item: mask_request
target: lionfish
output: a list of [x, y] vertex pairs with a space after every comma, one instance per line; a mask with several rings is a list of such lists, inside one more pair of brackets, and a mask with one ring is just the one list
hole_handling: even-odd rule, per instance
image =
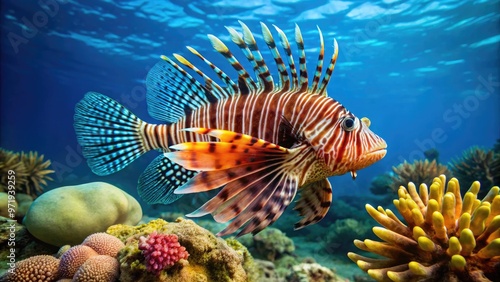
[[370, 121], [366, 118], [359, 119], [335, 100], [328, 97], [326, 89], [338, 56], [338, 45], [334, 39], [334, 52], [323, 75], [324, 47], [323, 36], [319, 28], [319, 55], [314, 75], [309, 84], [303, 38], [299, 27], [295, 25], [295, 37], [299, 58], [298, 69], [295, 64], [290, 44], [284, 32], [275, 25], [285, 57], [282, 57], [269, 28], [261, 22], [263, 38], [276, 64], [279, 83], [275, 82], [251, 31], [244, 23], [240, 22], [243, 36], [231, 27], [226, 27], [232, 40], [240, 49], [253, 68], [254, 79], [221, 40], [209, 33], [208, 38], [216, 51], [224, 56], [237, 73], [237, 82], [189, 45], [188, 50], [210, 67], [224, 84], [220, 85], [181, 55], [173, 54], [177, 61], [201, 77], [198, 81], [177, 63], [165, 56], [149, 72], [146, 80], [148, 112], [153, 117], [167, 124], [147, 124], [117, 102], [102, 94], [90, 92], [76, 105], [75, 122], [76, 135], [89, 166], [96, 175], [107, 175], [119, 171], [146, 152], [157, 149], [164, 152], [151, 162], [138, 181], [138, 193], [148, 203], [168, 204], [178, 199], [182, 194], [202, 192], [222, 188], [216, 195], [188, 216], [197, 217], [209, 214], [218, 222], [231, 222], [218, 235], [223, 236], [239, 231], [238, 236], [251, 232], [256, 234], [278, 219], [300, 190], [302, 194], [295, 207], [303, 218], [294, 225], [296, 229], [318, 222], [327, 214], [332, 200], [332, 188], [327, 178], [351, 172], [354, 179], [358, 170], [364, 168], [383, 158], [386, 153], [386, 142], [369, 129]]

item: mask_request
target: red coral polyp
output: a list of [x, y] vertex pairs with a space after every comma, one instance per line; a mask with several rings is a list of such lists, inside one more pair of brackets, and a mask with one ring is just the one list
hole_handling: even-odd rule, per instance
[[139, 242], [139, 250], [141, 250], [145, 258], [146, 267], [148, 271], [159, 275], [162, 270], [173, 265], [181, 259], [187, 259], [189, 255], [185, 248], [179, 244], [177, 235], [173, 234], [159, 234], [155, 231], [146, 237], [141, 236]]

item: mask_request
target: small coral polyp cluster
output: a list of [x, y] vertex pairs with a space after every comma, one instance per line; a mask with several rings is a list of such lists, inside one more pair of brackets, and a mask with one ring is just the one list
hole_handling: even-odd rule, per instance
[[145, 263], [148, 271], [152, 272], [159, 275], [164, 268], [171, 266], [181, 259], [188, 259], [189, 253], [185, 250], [187, 249], [179, 244], [177, 235], [173, 234], [159, 234], [155, 231], [146, 237], [142, 236], [140, 237], [138, 246], [145, 258]]
[[374, 227], [373, 232], [385, 242], [379, 242], [367, 239], [363, 241], [355, 240], [355, 244], [359, 249], [385, 257], [381, 259], [367, 257], [354, 253], [348, 253], [350, 259], [377, 281], [500, 281], [500, 198], [498, 186], [492, 187], [482, 201], [476, 198], [481, 185], [476, 180], [462, 199], [458, 180], [454, 177], [446, 184], [446, 177], [442, 175], [434, 179], [429, 188], [423, 183], [418, 188], [413, 183], [409, 183], [407, 188], [401, 186], [398, 192], [399, 199], [394, 200], [394, 204], [406, 224], [401, 221], [391, 210], [380, 207], [376, 209], [370, 205], [365, 205], [369, 214], [384, 227]]

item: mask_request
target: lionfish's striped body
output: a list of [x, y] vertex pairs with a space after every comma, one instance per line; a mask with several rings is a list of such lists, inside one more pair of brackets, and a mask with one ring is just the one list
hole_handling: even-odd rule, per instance
[[149, 150], [159, 149], [165, 152], [150, 164], [139, 180], [139, 193], [148, 203], [168, 203], [177, 199], [180, 194], [206, 191], [223, 187], [219, 193], [191, 215], [200, 216], [209, 213], [219, 222], [232, 221], [220, 234], [230, 234], [244, 226], [240, 233], [258, 232], [276, 220], [293, 199], [299, 188], [302, 196], [295, 207], [304, 218], [295, 226], [300, 228], [318, 221], [324, 217], [331, 204], [331, 187], [326, 177], [352, 172], [354, 178], [356, 171], [373, 163], [385, 155], [385, 142], [368, 129], [368, 119], [359, 120], [339, 103], [326, 95], [326, 88], [337, 58], [337, 46], [322, 80], [323, 56], [323, 41], [321, 36], [319, 60], [311, 84], [308, 83], [304, 47], [300, 30], [296, 26], [295, 35], [299, 53], [299, 66], [297, 72], [293, 59], [290, 45], [284, 33], [277, 28], [288, 63], [286, 67], [267, 26], [262, 24], [263, 35], [278, 67], [279, 82], [275, 83], [258, 49], [252, 34], [243, 23], [243, 39], [233, 28], [228, 28], [232, 39], [241, 49], [254, 68], [256, 80], [244, 69], [224, 44], [214, 36], [208, 35], [214, 48], [224, 56], [238, 73], [238, 79], [235, 83], [230, 77], [192, 48], [187, 48], [212, 68], [225, 85], [221, 87], [183, 57], [174, 54], [178, 61], [201, 76], [204, 82], [200, 83], [173, 61], [165, 56], [148, 74], [148, 109], [152, 116], [168, 123], [156, 125], [144, 122], [110, 98], [97, 93], [90, 93], [76, 106], [75, 125], [78, 139], [93, 171], [101, 176], [118, 171]]

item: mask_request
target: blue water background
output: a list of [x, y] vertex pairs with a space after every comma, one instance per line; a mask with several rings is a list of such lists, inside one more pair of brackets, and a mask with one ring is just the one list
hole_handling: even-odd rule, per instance
[[[317, 25], [324, 32], [327, 59], [331, 56], [334, 37], [338, 40], [340, 51], [338, 62], [327, 92], [359, 117], [370, 117], [373, 130], [388, 142], [388, 155], [381, 161], [359, 172], [356, 182], [349, 176], [332, 178], [335, 195], [365, 195], [373, 177], [404, 161], [422, 158], [425, 150], [434, 147], [440, 151], [440, 161], [446, 163], [472, 145], [491, 147], [500, 136], [500, 87], [499, 80], [500, 1], [398, 1], [394, 0], [370, 1], [263, 0], [259, 1], [95, 1], [28, 1], [6, 0], [1, 3], [1, 66], [0, 147], [16, 151], [38, 151], [51, 160], [55, 174], [49, 188], [98, 180], [118, 184], [136, 197], [135, 185], [140, 174], [157, 152], [149, 153], [122, 171], [111, 176], [99, 177], [91, 172], [81, 154], [73, 128], [74, 105], [89, 91], [101, 92], [123, 103], [141, 118], [150, 122], [157, 122], [148, 115], [145, 98], [145, 78], [149, 69], [158, 61], [161, 54], [179, 53], [199, 63], [184, 46], [192, 46], [234, 76], [226, 61], [212, 49], [206, 35], [213, 34], [222, 39], [245, 62], [237, 47], [230, 41], [225, 25], [241, 30], [237, 20], [243, 20], [255, 34], [259, 45], [272, 70], [275, 66], [262, 39], [259, 22], [278, 25], [293, 40], [294, 25], [299, 24], [304, 37], [310, 74], [315, 67], [319, 43]], [[199, 62], [202, 70], [209, 70]]]

